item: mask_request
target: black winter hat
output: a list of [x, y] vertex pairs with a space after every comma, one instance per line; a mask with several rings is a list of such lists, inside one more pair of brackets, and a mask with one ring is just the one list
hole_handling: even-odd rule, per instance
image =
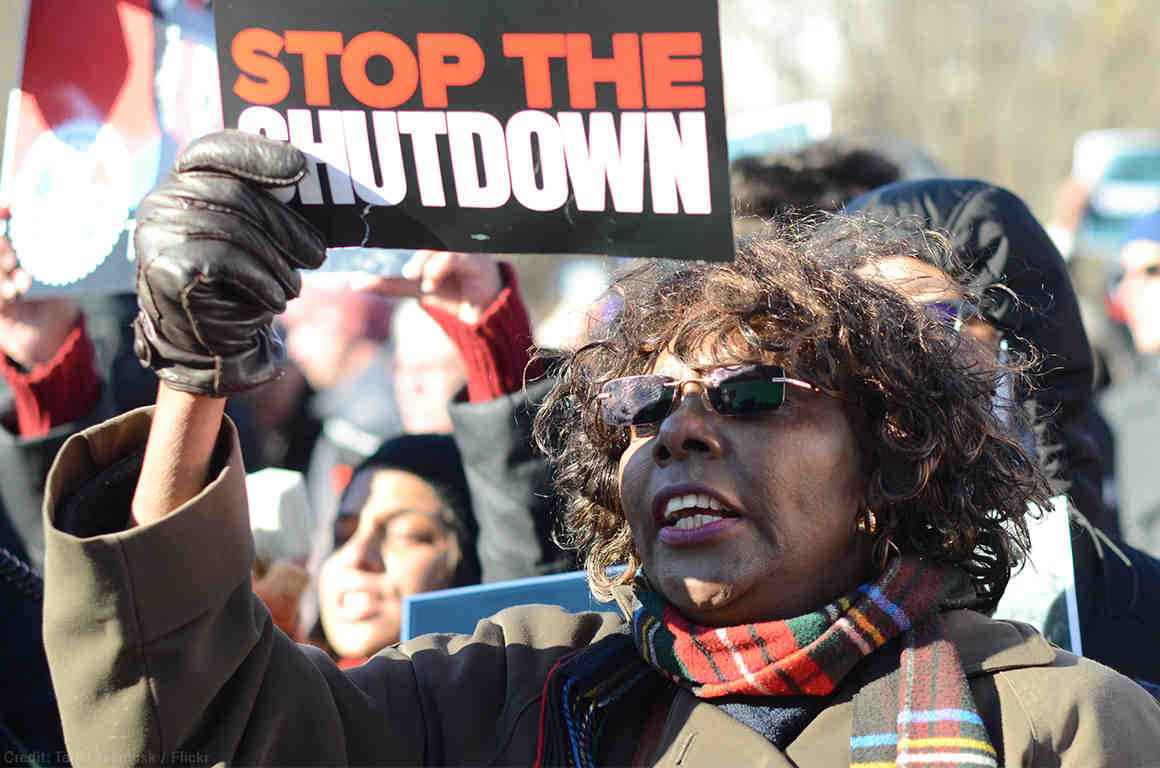
[[480, 567], [477, 551], [478, 526], [474, 516], [470, 494], [460, 454], [452, 437], [440, 434], [409, 434], [387, 440], [369, 457], [356, 467], [339, 503], [338, 517], [357, 517], [369, 498], [373, 476], [376, 470], [396, 469], [416, 475], [433, 486], [452, 516], [451, 523], [459, 540], [461, 559], [455, 574], [454, 587], [478, 583], [480, 579]]

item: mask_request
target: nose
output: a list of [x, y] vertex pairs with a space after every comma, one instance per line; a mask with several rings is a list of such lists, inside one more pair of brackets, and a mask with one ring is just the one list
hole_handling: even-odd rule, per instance
[[[659, 466], [674, 460], [685, 460], [692, 455], [699, 454], [706, 458], [721, 458], [724, 452], [724, 442], [717, 428], [717, 422], [722, 417], [706, 408], [701, 396], [703, 385], [691, 381], [682, 388], [678, 404], [661, 424], [653, 448], [653, 458]], [[691, 386], [698, 389], [690, 391]]]
[[356, 531], [340, 550], [340, 555], [342, 559], [348, 566], [358, 570], [370, 572], [381, 573], [385, 571], [380, 544], [378, 537], [368, 532]]

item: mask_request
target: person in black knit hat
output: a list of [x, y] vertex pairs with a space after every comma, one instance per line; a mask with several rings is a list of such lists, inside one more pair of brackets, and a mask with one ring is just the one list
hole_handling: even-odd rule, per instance
[[478, 531], [460, 455], [453, 439], [443, 434], [404, 435], [386, 442], [357, 468], [341, 499], [335, 526], [335, 551], [324, 563], [319, 580], [322, 626], [329, 645], [342, 659], [361, 660], [399, 640], [402, 599], [409, 594], [479, 583], [480, 565], [476, 550]]

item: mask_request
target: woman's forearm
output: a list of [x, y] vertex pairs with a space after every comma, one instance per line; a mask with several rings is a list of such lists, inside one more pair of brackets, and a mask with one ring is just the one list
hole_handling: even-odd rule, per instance
[[225, 399], [189, 394], [173, 389], [163, 383], [159, 387], [157, 403], [148, 439], [142, 468], [132, 505], [133, 518], [137, 524], [144, 525], [163, 518], [201, 492], [207, 482], [214, 449], [224, 414]]
[[6, 381], [12, 393], [17, 420], [17, 434], [22, 438], [35, 438], [43, 436], [58, 426], [81, 419], [92, 412], [100, 399], [101, 383], [94, 364], [94, 351], [92, 342], [86, 333], [84, 317], [80, 315], [60, 345], [45, 359], [25, 368], [5, 355], [0, 355], [0, 377]]
[[485, 402], [517, 392], [524, 386], [525, 375], [531, 381], [543, 374], [542, 364], [532, 360], [533, 333], [527, 311], [523, 303], [515, 271], [509, 264], [500, 263], [504, 286], [498, 296], [487, 306], [482, 308], [479, 321], [473, 324], [465, 323], [449, 312], [423, 305], [455, 345], [466, 370], [467, 378], [468, 401], [474, 403]]

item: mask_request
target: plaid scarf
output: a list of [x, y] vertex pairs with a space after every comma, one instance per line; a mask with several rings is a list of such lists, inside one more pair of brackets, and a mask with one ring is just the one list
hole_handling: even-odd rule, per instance
[[594, 766], [604, 723], [615, 713], [640, 713], [661, 676], [705, 699], [738, 696], [829, 695], [858, 664], [894, 639], [901, 649], [898, 661], [875, 658], [888, 669], [855, 694], [851, 748], [851, 768], [884, 768], [901, 764], [942, 767], [997, 766], [997, 757], [974, 703], [955, 648], [943, 635], [939, 606], [964, 583], [959, 571], [932, 566], [915, 558], [896, 558], [878, 579], [812, 613], [787, 620], [721, 628], [696, 626], [655, 593], [638, 587], [631, 624], [632, 638], [614, 636], [562, 659], [547, 677], [542, 704], [537, 765]]

